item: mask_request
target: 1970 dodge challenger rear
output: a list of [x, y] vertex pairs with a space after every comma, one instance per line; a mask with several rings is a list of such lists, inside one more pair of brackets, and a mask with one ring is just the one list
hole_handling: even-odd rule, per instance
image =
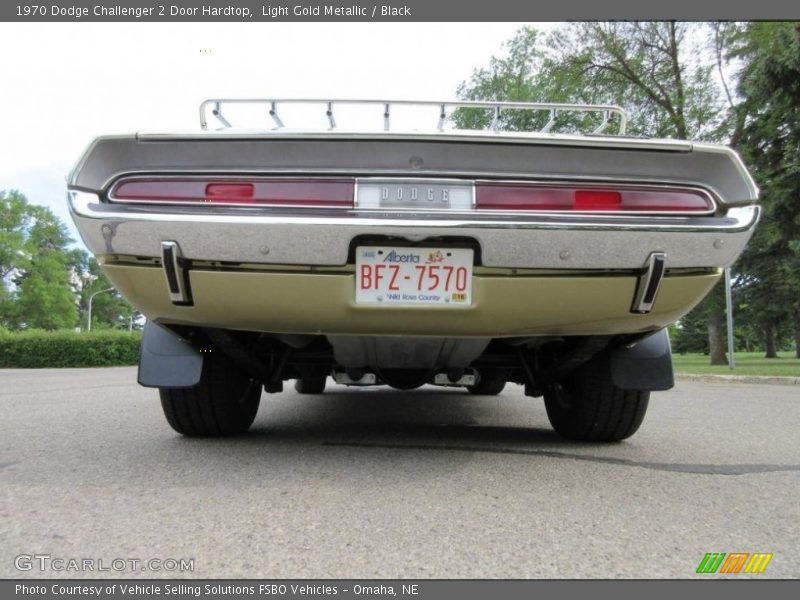
[[[741, 252], [758, 218], [757, 189], [737, 155], [726, 147], [692, 142], [624, 137], [625, 115], [618, 107], [479, 103], [417, 103], [434, 111], [429, 131], [399, 132], [392, 126], [394, 114], [409, 102], [361, 102], [386, 124], [381, 131], [341, 131], [334, 112], [352, 107], [350, 101], [316, 102], [328, 125], [316, 130], [288, 129], [278, 111], [285, 105], [315, 101], [210, 101], [201, 106], [201, 130], [187, 134], [145, 134], [97, 138], [80, 161], [69, 179], [69, 204], [81, 235], [119, 291], [147, 317], [138, 382], [159, 389], [167, 421], [185, 435], [225, 435], [244, 432], [254, 420], [262, 391], [277, 392], [292, 378], [299, 393], [322, 394], [329, 376], [342, 385], [386, 385], [405, 390], [428, 384], [461, 386], [473, 394], [498, 394], [507, 382], [523, 383], [527, 396], [543, 396], [549, 418], [557, 433], [574, 440], [614, 441], [631, 436], [643, 420], [651, 391], [671, 388], [673, 379], [667, 328], [698, 303]], [[450, 109], [488, 110], [498, 120], [510, 111], [546, 111], [552, 118], [536, 132], [445, 129]], [[241, 104], [258, 107], [276, 128], [253, 131], [229, 126], [230, 112]], [[566, 115], [596, 115], [600, 125], [592, 135], [549, 133], [554, 122]], [[209, 131], [207, 119], [215, 117], [223, 127]], [[611, 126], [621, 131], [615, 135], [600, 133]]]

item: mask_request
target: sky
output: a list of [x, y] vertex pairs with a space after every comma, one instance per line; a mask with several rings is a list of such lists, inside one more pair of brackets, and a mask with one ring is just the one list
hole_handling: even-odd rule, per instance
[[469, 77], [475, 68], [485, 66], [522, 23], [443, 23], [425, 24], [363, 23], [339, 24], [305, 23], [1, 23], [0, 32], [0, 116], [2, 127], [0, 150], [0, 190], [18, 189], [33, 203], [47, 205], [68, 224], [74, 238], [79, 239], [66, 209], [65, 177], [95, 135], [198, 129], [198, 104], [208, 97], [288, 97], [379, 98], [432, 100], [454, 99], [458, 84]]

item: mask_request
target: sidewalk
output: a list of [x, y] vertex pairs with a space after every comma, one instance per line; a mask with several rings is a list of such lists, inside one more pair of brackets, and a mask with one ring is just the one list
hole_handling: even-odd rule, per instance
[[800, 385], [800, 376], [796, 377], [788, 376], [772, 376], [712, 374], [696, 374], [692, 373], [676, 372], [675, 375], [676, 380], [699, 382], [714, 383], [764, 384], [777, 385]]

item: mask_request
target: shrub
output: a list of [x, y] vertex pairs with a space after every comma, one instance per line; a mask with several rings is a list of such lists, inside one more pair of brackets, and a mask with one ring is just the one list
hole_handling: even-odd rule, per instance
[[100, 331], [89, 333], [82, 333], [70, 331], [58, 331], [52, 332], [33, 330], [11, 333], [0, 330], [0, 368], [57, 368], [119, 366], [134, 365], [138, 363], [141, 332]]

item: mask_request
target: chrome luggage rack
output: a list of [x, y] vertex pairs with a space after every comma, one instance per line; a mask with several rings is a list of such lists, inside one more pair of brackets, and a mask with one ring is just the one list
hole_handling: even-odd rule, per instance
[[618, 122], [616, 135], [625, 135], [628, 119], [627, 114], [621, 107], [610, 105], [512, 102], [442, 101], [370, 100], [338, 99], [334, 100], [316, 99], [228, 99], [218, 98], [204, 100], [200, 106], [200, 123], [203, 130], [208, 130], [208, 112], [222, 125], [221, 129], [229, 129], [234, 127], [223, 114], [223, 105], [264, 105], [275, 126], [274, 130], [284, 129], [285, 125], [278, 113], [278, 105], [319, 105], [324, 109], [329, 125], [329, 131], [336, 130], [337, 126], [333, 108], [343, 105], [383, 105], [383, 131], [390, 132], [392, 107], [397, 106], [430, 107], [438, 109], [438, 122], [436, 128], [440, 132], [444, 131], [445, 123], [454, 110], [459, 108], [491, 110], [493, 115], [489, 130], [499, 132], [501, 112], [506, 111], [549, 111], [549, 119], [541, 128], [531, 129], [530, 132], [548, 133], [555, 124], [560, 113], [601, 113], [602, 121], [590, 134], [598, 134], [603, 133], [615, 117]]

